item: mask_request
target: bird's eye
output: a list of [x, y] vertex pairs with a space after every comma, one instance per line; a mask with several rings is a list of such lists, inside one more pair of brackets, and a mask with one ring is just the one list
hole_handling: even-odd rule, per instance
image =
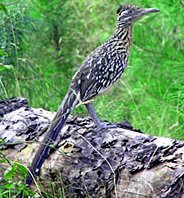
[[126, 15], [128, 12], [128, 10], [126, 10], [122, 12], [122, 15]]

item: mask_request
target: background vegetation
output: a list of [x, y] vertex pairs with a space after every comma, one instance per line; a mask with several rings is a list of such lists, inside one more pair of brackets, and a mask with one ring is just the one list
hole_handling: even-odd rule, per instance
[[[132, 1], [112, 0], [55, 0], [49, 1], [39, 0], [19, 0], [15, 1], [5, 0], [0, 3], [0, 99], [17, 96], [22, 96], [28, 98], [32, 106], [37, 107], [41, 107], [49, 110], [56, 111], [68, 89], [71, 79], [77, 68], [87, 55], [100, 44], [106, 41], [114, 32], [116, 25], [116, 10], [121, 3], [130, 3], [138, 5], [142, 7], [156, 7], [162, 11], [158, 14], [153, 14], [144, 18], [134, 26], [134, 43], [132, 47], [129, 65], [120, 82], [107, 94], [98, 98], [95, 102], [95, 107], [101, 119], [106, 119], [115, 122], [129, 120], [135, 128], [138, 128], [147, 133], [155, 135], [167, 136], [179, 139], [184, 139], [184, 37], [184, 2], [173, 0], [136, 0]], [[14, 177], [14, 173], [23, 169], [20, 164], [7, 162], [11, 165], [11, 169], [4, 175], [8, 185], [0, 188], [0, 195], [9, 193], [9, 197], [13, 197], [8, 189], [13, 189], [14, 183], [10, 180]], [[84, 107], [79, 107], [73, 112], [74, 114], [87, 115]], [[21, 184], [16, 184], [18, 192], [26, 187]], [[3, 158], [0, 162], [2, 163], [8, 160]]]

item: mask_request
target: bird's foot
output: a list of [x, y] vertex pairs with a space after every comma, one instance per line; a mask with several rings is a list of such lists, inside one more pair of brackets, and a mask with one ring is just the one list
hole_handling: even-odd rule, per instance
[[98, 127], [97, 125], [96, 131], [102, 131], [114, 128], [117, 128], [117, 125], [116, 124], [102, 123], [104, 124], [101, 123]]

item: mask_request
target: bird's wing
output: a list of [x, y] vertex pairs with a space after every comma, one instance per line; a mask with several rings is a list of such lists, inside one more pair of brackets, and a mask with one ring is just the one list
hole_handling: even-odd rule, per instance
[[105, 90], [117, 80], [121, 75], [124, 69], [124, 63], [119, 55], [117, 51], [103, 53], [103, 51], [107, 49], [102, 48], [99, 54], [99, 50], [98, 53], [94, 53], [87, 58], [83, 63], [81, 67], [73, 78], [71, 86], [78, 93], [79, 93], [81, 101], [84, 102], [90, 100], [100, 93], [101, 93]]

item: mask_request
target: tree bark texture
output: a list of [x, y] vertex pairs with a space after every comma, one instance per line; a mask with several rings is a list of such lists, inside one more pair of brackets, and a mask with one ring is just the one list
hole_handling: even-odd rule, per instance
[[[70, 116], [60, 134], [50, 155], [44, 164], [41, 172], [40, 179], [43, 183], [49, 177], [58, 183], [58, 187], [64, 187], [68, 197], [80, 197], [109, 198], [113, 197], [124, 198], [184, 198], [184, 142], [166, 138], [149, 136], [133, 129], [133, 127], [127, 122], [121, 123], [117, 123], [115, 128], [98, 131], [89, 117], [74, 117]], [[0, 133], [0, 138], [4, 140], [0, 147], [3, 153], [12, 160], [17, 160], [27, 166], [29, 166], [49, 124], [53, 117], [54, 113], [41, 109], [36, 109], [29, 107], [26, 99], [20, 98], [16, 98], [8, 100], [0, 101], [1, 112]], [[2, 164], [0, 168], [1, 177], [2, 179], [3, 168]]]

